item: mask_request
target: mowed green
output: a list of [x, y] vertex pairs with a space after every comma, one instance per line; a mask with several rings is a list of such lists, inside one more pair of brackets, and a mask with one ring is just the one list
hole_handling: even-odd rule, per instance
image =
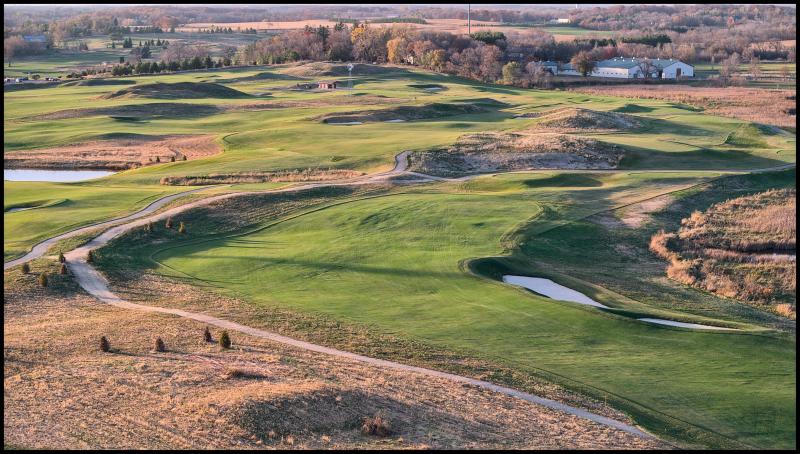
[[[612, 399], [650, 430], [691, 445], [793, 447], [795, 442], [795, 344], [783, 334], [745, 326], [739, 333], [701, 332], [650, 325], [613, 313], [553, 300], [463, 272], [459, 265], [464, 259], [501, 255], [537, 241], [537, 237], [595, 213], [701, 183], [716, 174], [670, 173], [592, 174], [563, 179], [558, 175], [543, 173], [486, 177], [468, 183], [439, 185], [386, 196], [354, 200], [273, 223], [244, 235], [196, 240], [181, 244], [136, 250], [117, 245], [147, 261], [149, 257], [162, 265], [158, 271], [187, 278], [250, 301], [267, 312], [274, 306], [327, 314], [343, 321], [365, 324], [380, 332], [404, 336], [496, 361], [519, 370], [544, 374], [567, 385]], [[614, 306], [647, 313], [647, 306], [611, 293], [603, 299]], [[654, 307], [649, 314], [705, 323], [710, 319]], [[521, 230], [528, 233], [516, 239], [510, 234]]]

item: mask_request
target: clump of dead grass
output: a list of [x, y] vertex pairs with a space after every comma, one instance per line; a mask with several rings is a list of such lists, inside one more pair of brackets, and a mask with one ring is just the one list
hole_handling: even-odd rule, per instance
[[669, 233], [660, 231], [651, 237], [650, 250], [668, 261], [667, 274], [671, 279], [727, 297], [743, 301], [793, 319], [795, 319], [796, 279], [796, 193], [794, 189], [774, 190], [733, 199], [714, 205], [704, 212], [696, 211], [681, 221], [679, 232]]
[[385, 415], [379, 412], [377, 415], [365, 417], [361, 429], [362, 434], [383, 437], [388, 437], [393, 433], [390, 421], [386, 417]]
[[232, 184], [262, 183], [269, 182], [296, 182], [319, 181], [337, 180], [353, 178], [363, 175], [362, 172], [340, 169], [292, 169], [269, 172], [245, 172], [229, 174], [214, 174], [195, 176], [169, 176], [161, 178], [160, 184], [165, 185], [190, 186], [199, 185]]

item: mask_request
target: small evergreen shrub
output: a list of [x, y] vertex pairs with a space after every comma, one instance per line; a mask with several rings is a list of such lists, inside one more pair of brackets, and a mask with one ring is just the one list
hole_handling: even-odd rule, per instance
[[206, 327], [203, 334], [204, 340], [207, 342], [211, 342], [213, 341], [211, 333], [209, 328], [207, 327]]
[[43, 272], [39, 275], [38, 282], [41, 287], [47, 287], [48, 283], [48, 279], [47, 274]]
[[231, 348], [231, 340], [227, 331], [225, 329], [220, 335], [219, 341], [219, 345], [223, 348], [227, 349]]
[[21, 270], [23, 274], [29, 274], [30, 272], [30, 266], [27, 262], [22, 264]]
[[105, 336], [102, 336], [100, 340], [100, 348], [102, 352], [106, 352], [106, 353], [110, 351], [110, 346], [109, 342]]
[[183, 222], [180, 222], [179, 226], [178, 231], [180, 234], [184, 234], [186, 231], [185, 226]]
[[60, 263], [64, 263], [66, 262], [65, 255], [64, 257], [63, 252], [59, 252], [59, 254], [58, 259]]
[[173, 225], [172, 219], [170, 216], [166, 221], [165, 226], [167, 229], [171, 229]]
[[59, 274], [64, 275], [68, 274], [68, 271], [67, 267], [65, 263], [62, 263], [60, 267]]
[[156, 352], [165, 352], [165, 345], [163, 341], [159, 336], [155, 341], [155, 343], [154, 348]]

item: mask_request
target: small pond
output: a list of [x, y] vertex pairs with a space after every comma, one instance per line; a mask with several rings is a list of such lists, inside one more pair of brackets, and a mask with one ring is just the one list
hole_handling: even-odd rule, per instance
[[29, 169], [4, 169], [4, 180], [9, 181], [24, 181], [47, 182], [76, 182], [90, 180], [99, 178], [114, 174], [116, 172], [108, 171], [84, 170], [51, 170]]

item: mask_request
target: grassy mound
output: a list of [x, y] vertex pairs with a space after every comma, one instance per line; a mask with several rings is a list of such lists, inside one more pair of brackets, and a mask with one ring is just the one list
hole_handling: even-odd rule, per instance
[[446, 148], [413, 153], [409, 157], [411, 170], [434, 175], [449, 176], [498, 171], [521, 170], [535, 168], [558, 169], [605, 169], [616, 168], [623, 156], [623, 151], [619, 146], [593, 139], [561, 134], [544, 134], [528, 135], [516, 133], [480, 133], [461, 136], [454, 145]]
[[[349, 73], [346, 64], [335, 64], [323, 62], [312, 62], [291, 67], [282, 71], [282, 73], [300, 77], [339, 77], [348, 76]], [[354, 64], [352, 74], [360, 76], [367, 75], [385, 75], [403, 71], [396, 68], [365, 64]]]
[[314, 118], [325, 123], [372, 122], [399, 120], [404, 120], [406, 121], [439, 118], [458, 115], [481, 113], [488, 111], [483, 107], [471, 104], [439, 103], [430, 104], [419, 106], [401, 106], [392, 108], [369, 111], [359, 111], [327, 114]]
[[162, 99], [189, 99], [212, 98], [232, 99], [239, 98], [248, 98], [252, 96], [239, 91], [216, 83], [198, 83], [194, 82], [162, 83], [158, 82], [149, 84], [142, 84], [127, 88], [102, 96], [105, 99], [110, 99], [122, 97], [136, 97]]
[[208, 104], [162, 103], [137, 104], [95, 108], [69, 109], [39, 115], [27, 118], [34, 120], [50, 120], [80, 118], [96, 116], [108, 116], [117, 120], [140, 120], [163, 119], [195, 118], [213, 115], [222, 112], [221, 108]]
[[640, 122], [635, 118], [631, 116], [619, 113], [596, 111], [588, 109], [570, 107], [566, 108], [557, 109], [539, 114], [533, 128], [542, 129], [577, 130], [628, 130], [637, 128], [641, 126]]

